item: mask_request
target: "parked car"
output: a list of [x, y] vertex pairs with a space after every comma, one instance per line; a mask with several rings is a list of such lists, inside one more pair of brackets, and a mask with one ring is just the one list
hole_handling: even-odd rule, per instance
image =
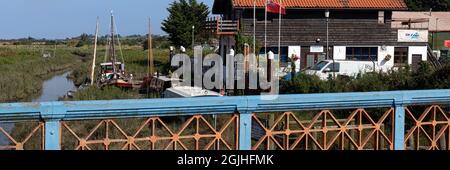
[[366, 62], [344, 61], [337, 61], [327, 60], [323, 60], [318, 63], [311, 68], [306, 70], [305, 73], [311, 75], [315, 75], [319, 76], [322, 80], [326, 80], [328, 77], [333, 76], [355, 76], [360, 73], [372, 72], [373, 71], [378, 71], [379, 69], [375, 63], [371, 62]]

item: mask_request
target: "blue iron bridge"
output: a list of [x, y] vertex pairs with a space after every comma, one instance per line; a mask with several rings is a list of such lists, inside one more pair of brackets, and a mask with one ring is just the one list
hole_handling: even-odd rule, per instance
[[441, 149], [450, 150], [450, 116], [449, 112], [450, 90], [424, 90], [422, 91], [403, 91], [347, 93], [280, 95], [274, 100], [262, 100], [260, 96], [218, 97], [167, 99], [90, 101], [76, 101], [29, 103], [10, 103], [0, 104], [0, 137], [3, 141], [0, 145], [0, 149], [13, 149], [20, 150], [27, 149], [64, 150], [75, 149], [79, 150], [100, 149], [114, 150], [123, 149], [158, 150], [313, 150], [437, 150]]

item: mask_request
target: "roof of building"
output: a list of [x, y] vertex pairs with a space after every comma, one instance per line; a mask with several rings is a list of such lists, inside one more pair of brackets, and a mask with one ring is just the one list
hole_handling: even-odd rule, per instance
[[[401, 10], [406, 10], [407, 6], [403, 0], [369, 0], [371, 1], [365, 0], [283, 0], [282, 5], [288, 8], [308, 8], [331, 9], [380, 9]], [[232, 6], [236, 8], [249, 8], [254, 6], [254, 0], [214, 0], [217, 2], [232, 1]], [[256, 7], [265, 7], [265, 0], [256, 0]], [[279, 3], [281, 0], [275, 0], [273, 1]]]
[[181, 86], [175, 86], [177, 87], [168, 88], [165, 93], [173, 93], [183, 97], [200, 97], [205, 96], [203, 97], [214, 96], [220, 96], [222, 95], [216, 92], [200, 88], [200, 87]]
[[[450, 12], [407, 12], [394, 11], [392, 17], [393, 20], [407, 20], [409, 19], [414, 20], [418, 20], [425, 19], [429, 31], [436, 32], [436, 31], [441, 32], [449, 32], [450, 30]], [[421, 27], [423, 23], [412, 23], [411, 26], [413, 28]]]
[[[112, 66], [112, 62], [106, 62], [104, 63], [99, 64], [102, 66]], [[117, 65], [123, 64], [120, 62], [116, 62], [116, 66]]]

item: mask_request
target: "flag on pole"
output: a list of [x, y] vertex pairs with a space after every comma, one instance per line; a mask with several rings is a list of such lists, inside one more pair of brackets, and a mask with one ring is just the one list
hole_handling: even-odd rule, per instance
[[444, 44], [446, 48], [447, 47], [450, 47], [450, 40], [445, 40]]
[[272, 13], [274, 13], [286, 15], [286, 8], [278, 3], [274, 2], [272, 1], [274, 0], [269, 0], [269, 2], [267, 4], [266, 8], [267, 12]]

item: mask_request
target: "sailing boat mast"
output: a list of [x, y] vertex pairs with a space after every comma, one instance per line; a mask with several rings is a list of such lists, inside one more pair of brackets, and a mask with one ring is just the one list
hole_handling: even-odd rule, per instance
[[149, 28], [148, 39], [148, 52], [149, 64], [148, 62], [149, 66], [149, 77], [150, 79], [153, 75], [153, 56], [152, 45], [151, 28], [151, 22], [150, 18], [148, 19], [149, 25], [148, 23]]
[[112, 59], [113, 74], [113, 78], [116, 79], [117, 77], [116, 59], [115, 49], [115, 45], [114, 28], [114, 20], [113, 13], [111, 10], [111, 37], [110, 52]]
[[91, 87], [94, 83], [94, 75], [95, 71], [96, 59], [97, 45], [97, 41], [99, 26], [99, 17], [97, 17], [96, 28], [95, 38], [94, 43], [94, 47], [93, 60], [91, 74]]

